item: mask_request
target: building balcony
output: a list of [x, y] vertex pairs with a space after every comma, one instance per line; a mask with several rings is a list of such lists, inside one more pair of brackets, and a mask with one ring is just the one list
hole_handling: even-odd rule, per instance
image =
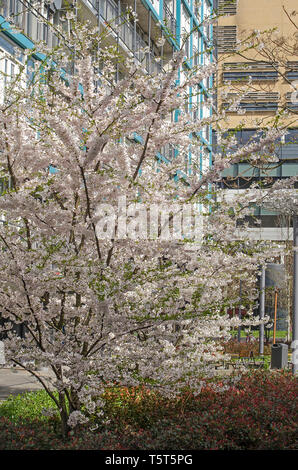
[[[155, 60], [156, 55], [152, 49], [147, 53], [142, 52], [148, 45], [142, 36], [146, 35], [139, 26], [136, 30], [134, 25], [130, 22], [122, 7], [113, 0], [102, 0], [99, 2], [96, 0], [78, 0], [81, 7], [79, 15], [82, 19], [86, 19], [90, 21], [95, 25], [100, 22], [104, 25], [109, 24], [113, 36], [113, 25], [121, 26], [117, 34], [115, 31], [115, 40], [119, 40], [119, 44], [125, 49], [127, 49], [141, 62], [148, 73], [156, 73], [161, 71], [161, 64]], [[58, 45], [62, 37], [55, 25], [62, 25], [60, 12], [64, 10], [63, 2], [54, 2], [50, 4], [46, 8], [38, 10], [27, 4], [26, 0], [10, 0], [0, 7], [0, 14], [4, 17], [12, 17], [16, 26], [29, 38], [34, 42], [45, 41], [49, 47], [54, 47]]]
[[173, 13], [172, 12], [165, 2], [163, 4], [163, 20], [165, 25], [169, 32], [174, 38], [176, 37], [176, 33], [177, 23]]
[[[152, 44], [150, 44], [150, 52], [145, 53], [143, 49], [148, 48], [148, 36], [138, 25], [136, 26], [129, 21], [128, 15], [112, 0], [102, 0], [99, 5], [99, 15], [102, 22], [105, 25], [109, 24], [110, 28], [115, 30], [115, 39], [119, 40], [119, 45], [121, 45], [128, 49], [144, 66], [144, 67], [148, 73], [157, 73], [161, 71], [161, 64], [155, 60], [157, 58], [152, 49]], [[143, 39], [147, 36], [147, 43], [145, 39]]]

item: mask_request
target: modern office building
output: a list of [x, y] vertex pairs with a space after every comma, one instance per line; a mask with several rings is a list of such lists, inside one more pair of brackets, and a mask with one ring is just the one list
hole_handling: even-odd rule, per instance
[[[4, 100], [5, 81], [14, 74], [19, 64], [25, 61], [25, 50], [32, 49], [37, 42], [43, 40], [52, 48], [64, 39], [56, 27], [68, 28], [64, 17], [67, 10], [72, 9], [81, 21], [88, 21], [100, 31], [109, 24], [110, 31], [109, 41], [117, 45], [122, 54], [133, 55], [143, 66], [148, 75], [162, 71], [176, 50], [180, 49], [183, 36], [188, 35], [184, 45], [185, 55], [184, 67], [189, 68], [198, 65], [212, 62], [212, 26], [201, 24], [203, 19], [212, 15], [213, 0], [204, 0], [197, 5], [194, 0], [113, 0], [35, 0], [1, 0], [0, 5], [0, 53], [5, 51], [5, 56], [0, 61], [0, 71], [4, 74], [0, 80], [0, 99]], [[212, 81], [207, 79], [197, 85], [199, 92], [194, 93], [190, 90], [189, 101], [186, 105], [187, 111], [192, 114], [194, 119], [211, 116], [211, 108], [209, 101]], [[210, 126], [206, 126], [199, 134], [202, 142], [202, 152], [195, 156], [197, 168], [212, 162], [212, 132]], [[161, 150], [161, 157], [170, 160], [176, 150], [169, 145]], [[127, 7], [137, 14], [138, 22], [134, 21], [133, 16], [127, 13]], [[160, 38], [166, 38], [163, 46], [158, 46]], [[117, 78], [121, 79], [123, 73], [119, 67]], [[191, 165], [186, 164], [186, 173], [191, 170]], [[194, 156], [189, 156], [189, 162], [194, 161]], [[192, 95], [197, 96], [194, 104]], [[183, 69], [179, 75], [183, 78]], [[146, 47], [149, 52], [142, 51]], [[33, 58], [38, 60], [38, 54]], [[162, 60], [155, 60], [160, 56]]]
[[[219, 15], [216, 27], [215, 41], [218, 69], [216, 80], [218, 111], [225, 111], [224, 132], [237, 138], [231, 149], [245, 145], [255, 138], [256, 131], [261, 132], [275, 123], [284, 125], [289, 132], [279, 140], [269, 153], [276, 156], [278, 161], [261, 164], [257, 162], [253, 165], [244, 160], [232, 165], [223, 172], [221, 184], [229, 198], [235, 198], [254, 183], [260, 182], [264, 191], [276, 181], [298, 175], [298, 95], [295, 91], [298, 86], [297, 16], [293, 15], [297, 9], [297, 0], [216, 0], [215, 9]], [[291, 281], [293, 274], [293, 259], [292, 250], [289, 255], [275, 257], [274, 263], [266, 266], [266, 274], [263, 281], [266, 287], [265, 302], [266, 313], [274, 317], [273, 311], [277, 308], [277, 329], [287, 330], [287, 339], [289, 340], [293, 315], [293, 285]], [[255, 217], [251, 219], [246, 235], [255, 240], [275, 241], [279, 246], [285, 246], [291, 250], [293, 239], [292, 216], [255, 206]], [[230, 105], [238, 94], [241, 98], [235, 107]], [[275, 306], [275, 296], [278, 291], [278, 300]], [[214, 132], [214, 143], [216, 147], [216, 132]], [[270, 330], [265, 330], [270, 336]]]
[[[292, 83], [298, 80], [298, 53], [293, 46], [298, 30], [291, 21], [291, 14], [297, 7], [297, 0], [248, 0], [217, 0], [215, 7], [220, 15], [216, 27], [216, 50], [219, 67], [217, 77], [217, 102], [218, 110], [226, 109], [226, 129], [230, 132], [234, 132], [239, 144], [244, 145], [248, 143], [257, 130], [272, 125], [279, 112], [282, 117], [282, 122], [289, 127], [288, 134], [276, 144], [274, 152], [280, 161], [253, 166], [244, 161], [230, 167], [224, 172], [222, 183], [225, 188], [229, 188], [235, 195], [240, 191], [247, 188], [254, 182], [262, 180], [264, 187], [279, 179], [284, 179], [298, 174], [298, 101], [292, 100], [294, 89]], [[254, 238], [280, 241], [292, 238], [291, 220], [280, 214], [257, 207], [254, 214], [261, 222], [261, 228], [253, 227], [249, 229]], [[238, 93], [242, 93], [239, 106], [241, 113], [229, 106]], [[253, 38], [260, 34], [259, 48], [249, 47], [255, 42]]]

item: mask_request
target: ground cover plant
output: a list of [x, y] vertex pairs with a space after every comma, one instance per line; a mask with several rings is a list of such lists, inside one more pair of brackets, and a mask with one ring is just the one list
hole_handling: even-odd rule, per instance
[[[104, 419], [100, 421], [95, 419], [91, 424], [78, 427], [63, 438], [56, 419], [42, 415], [42, 409], [51, 406], [44, 391], [26, 394], [22, 397], [12, 398], [0, 405], [0, 450], [17, 449], [31, 449], [122, 450], [172, 450], [261, 450], [297, 449], [297, 380], [291, 373], [280, 371], [254, 371], [237, 379], [233, 376], [224, 381], [206, 384], [199, 395], [193, 395], [189, 389], [172, 399], [163, 397], [145, 387], [114, 387], [106, 390], [104, 398]], [[23, 414], [24, 404], [28, 411]]]

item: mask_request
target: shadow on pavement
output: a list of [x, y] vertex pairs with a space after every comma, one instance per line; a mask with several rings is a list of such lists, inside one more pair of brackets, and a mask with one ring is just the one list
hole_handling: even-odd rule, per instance
[[[39, 390], [43, 388], [39, 381], [32, 375], [28, 372], [20, 369], [16, 369], [0, 368], [0, 401], [6, 400], [10, 395], [15, 396], [26, 392], [31, 391]], [[48, 374], [45, 372], [34, 371], [38, 373], [41, 377], [46, 378]]]

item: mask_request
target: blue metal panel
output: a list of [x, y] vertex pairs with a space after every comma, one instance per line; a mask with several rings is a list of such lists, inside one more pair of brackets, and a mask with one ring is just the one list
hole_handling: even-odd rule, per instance
[[59, 172], [59, 169], [58, 169], [50, 164], [49, 169], [49, 173], [51, 174], [55, 174]]
[[186, 0], [182, 0], [183, 4], [188, 12], [190, 16], [191, 17], [193, 13], [192, 10], [192, 9], [190, 5]]
[[[25, 49], [33, 50], [34, 48], [34, 43], [24, 35], [23, 34], [14, 32], [12, 27], [11, 27], [10, 23], [7, 22], [4, 17], [0, 15], [0, 23], [1, 31], [22, 48]], [[44, 60], [46, 57], [45, 55], [38, 53], [34, 53], [35, 57], [40, 60]]]
[[138, 135], [135, 131], [133, 134], [133, 138], [135, 142], [142, 144], [144, 143], [144, 141], [142, 137], [143, 136]]
[[33, 49], [34, 47], [34, 43], [29, 39], [25, 36], [23, 34], [14, 32], [9, 22], [6, 21], [4, 17], [0, 15], [0, 21], [1, 31], [9, 37], [20, 46], [24, 49]]

